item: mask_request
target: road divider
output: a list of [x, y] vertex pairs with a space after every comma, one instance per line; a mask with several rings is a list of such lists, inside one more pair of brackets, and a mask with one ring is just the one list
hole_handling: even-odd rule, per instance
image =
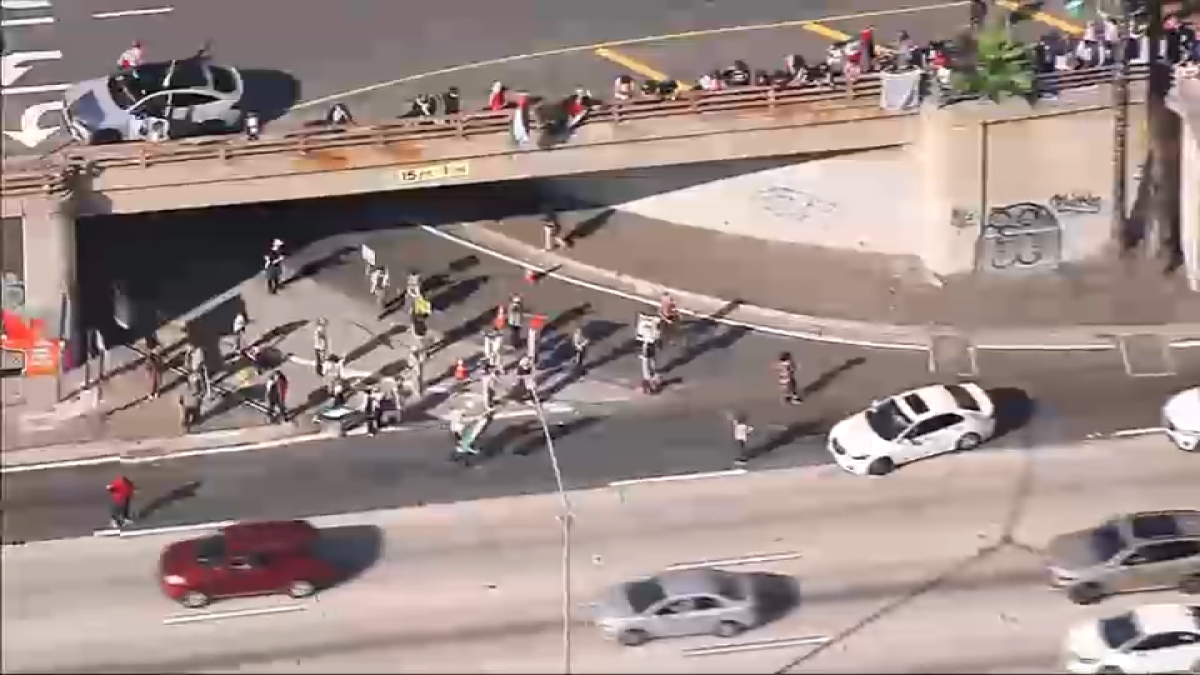
[[285, 606], [203, 613], [171, 616], [163, 620], [163, 625], [174, 625], [237, 618], [243, 618], [303, 611], [307, 610], [307, 605], [285, 605]]
[[706, 561], [678, 563], [667, 566], [666, 570], [681, 570], [750, 565], [797, 559], [803, 557], [801, 552], [787, 552], [742, 556], [730, 558], [705, 560]]
[[625, 487], [640, 484], [697, 480], [743, 475], [749, 472], [745, 469], [738, 468], [729, 470], [660, 476], [616, 481], [609, 483], [609, 487]]
[[810, 635], [793, 637], [723, 644], [695, 648], [683, 649], [683, 655], [689, 657], [710, 656], [755, 651], [760, 651], [801, 646], [814, 646], [826, 644], [832, 640], [829, 636], [821, 635]]
[[108, 537], [131, 538], [201, 531], [213, 531], [222, 529], [239, 522], [235, 520], [222, 521], [141, 529], [119, 529], [111, 528], [97, 531], [93, 533], [93, 537]]

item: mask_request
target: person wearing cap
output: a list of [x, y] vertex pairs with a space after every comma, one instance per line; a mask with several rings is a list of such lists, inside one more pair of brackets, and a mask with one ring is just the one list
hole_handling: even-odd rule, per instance
[[279, 239], [274, 239], [268, 252], [264, 257], [264, 268], [268, 293], [273, 295], [277, 293], [281, 286], [282, 277], [283, 253], [283, 242]]

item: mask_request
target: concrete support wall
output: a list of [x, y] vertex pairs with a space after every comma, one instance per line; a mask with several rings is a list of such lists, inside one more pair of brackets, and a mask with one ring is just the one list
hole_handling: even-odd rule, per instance
[[[77, 254], [75, 240], [76, 215], [72, 196], [68, 192], [60, 195], [48, 195], [39, 200], [27, 200], [23, 202], [23, 236], [26, 303], [24, 315], [43, 320], [47, 337], [57, 337], [68, 341], [68, 355], [76, 352], [72, 348], [78, 341], [78, 286], [76, 274]], [[70, 358], [65, 365], [70, 365]]]
[[1181, 166], [1181, 233], [1190, 286], [1195, 291], [1200, 291], [1200, 129], [1185, 124], [1182, 131]]

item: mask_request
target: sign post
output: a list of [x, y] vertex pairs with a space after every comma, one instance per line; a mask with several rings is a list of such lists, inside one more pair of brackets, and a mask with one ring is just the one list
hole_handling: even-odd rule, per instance
[[527, 334], [527, 355], [533, 363], [535, 368], [537, 367], [538, 343], [539, 338], [547, 320], [545, 315], [534, 314], [529, 317], [529, 330]]

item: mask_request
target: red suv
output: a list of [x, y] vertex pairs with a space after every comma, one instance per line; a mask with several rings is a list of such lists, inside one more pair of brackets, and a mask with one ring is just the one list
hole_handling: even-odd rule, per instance
[[215, 598], [282, 593], [298, 598], [306, 597], [335, 582], [339, 574], [334, 567], [317, 556], [315, 549], [320, 536], [318, 529], [304, 521], [272, 521], [255, 523], [239, 523], [226, 527], [214, 536], [177, 542], [167, 546], [160, 557], [160, 580], [165, 593], [171, 598], [190, 608], [201, 608]]

